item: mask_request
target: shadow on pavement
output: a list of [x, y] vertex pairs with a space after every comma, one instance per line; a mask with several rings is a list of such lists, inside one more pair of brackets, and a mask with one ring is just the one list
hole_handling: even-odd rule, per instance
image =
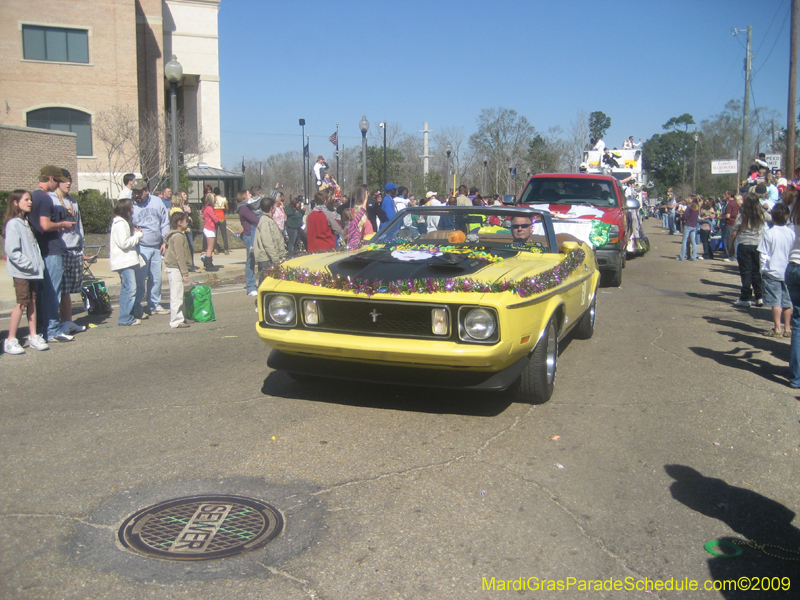
[[734, 294], [726, 292], [712, 293], [685, 292], [685, 295], [694, 298], [708, 300], [719, 303], [725, 306], [732, 305], [735, 300], [738, 299], [739, 293]]
[[266, 377], [260, 393], [279, 397], [364, 407], [438, 414], [450, 414], [477, 417], [496, 417], [513, 404], [508, 394], [487, 392], [423, 388], [413, 388], [390, 385], [381, 386], [368, 383], [310, 378], [297, 382], [282, 371], [273, 371]]
[[[672, 497], [689, 508], [711, 518], [718, 519], [743, 538], [762, 544], [768, 544], [795, 551], [800, 550], [800, 531], [791, 524], [796, 513], [776, 501], [750, 490], [729, 485], [724, 480], [707, 477], [689, 466], [669, 464], [664, 466], [666, 473], [676, 480], [669, 486]], [[733, 589], [720, 591], [721, 596], [730, 600], [750, 598], [797, 598], [797, 579], [800, 575], [800, 554], [791, 554], [769, 546], [767, 551], [793, 560], [784, 560], [768, 555], [749, 547], [743, 547], [744, 554], [738, 558], [713, 557], [709, 554], [708, 566], [711, 578], [719, 582], [747, 578], [748, 591]], [[787, 591], [773, 589], [783, 576], [791, 578], [791, 589]], [[732, 537], [719, 537], [718, 540], [740, 544], [742, 540]], [[698, 547], [712, 540], [697, 540]], [[717, 551], [733, 551], [729, 548], [722, 547]], [[768, 591], [763, 591], [763, 583], [767, 583]], [[686, 551], [695, 552], [695, 548]]]
[[[711, 316], [703, 317], [708, 323], [723, 327], [730, 327], [740, 332], [759, 334], [770, 327], [771, 322], [767, 320], [764, 323], [757, 326], [749, 323], [716, 317]], [[752, 310], [762, 310], [771, 317], [769, 309], [749, 309]], [[771, 340], [763, 336], [762, 341], [778, 341], [777, 339]], [[787, 337], [786, 342], [790, 341]]]
[[701, 278], [700, 283], [707, 285], [711, 285], [719, 287], [730, 288], [736, 290], [737, 294], [741, 289], [741, 285], [738, 285], [705, 279]]

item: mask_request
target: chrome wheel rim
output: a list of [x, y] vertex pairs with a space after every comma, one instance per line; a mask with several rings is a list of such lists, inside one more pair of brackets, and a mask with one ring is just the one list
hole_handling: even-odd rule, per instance
[[547, 337], [546, 360], [546, 375], [548, 383], [552, 383], [555, 377], [557, 356], [557, 342], [556, 329], [551, 322], [548, 328]]

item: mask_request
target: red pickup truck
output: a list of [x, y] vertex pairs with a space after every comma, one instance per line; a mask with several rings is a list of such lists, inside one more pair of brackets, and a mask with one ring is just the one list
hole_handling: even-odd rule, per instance
[[561, 174], [536, 174], [529, 179], [516, 204], [534, 207], [550, 211], [556, 233], [569, 233], [588, 242], [594, 219], [610, 225], [607, 244], [595, 248], [595, 254], [604, 285], [618, 287], [621, 283], [622, 270], [626, 261], [626, 245], [631, 234], [630, 221], [626, 216], [626, 210], [637, 210], [640, 203], [636, 200], [626, 200], [617, 178], [601, 174], [565, 173]]

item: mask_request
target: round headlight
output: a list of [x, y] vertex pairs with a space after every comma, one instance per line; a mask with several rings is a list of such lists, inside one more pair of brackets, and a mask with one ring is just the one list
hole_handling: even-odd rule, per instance
[[293, 298], [286, 296], [277, 295], [270, 298], [268, 306], [268, 312], [271, 319], [276, 323], [282, 325], [287, 325], [292, 323], [295, 319], [295, 304]]
[[481, 308], [477, 308], [470, 311], [466, 316], [464, 323], [464, 327], [467, 334], [474, 339], [481, 340], [489, 339], [494, 333], [496, 328], [495, 318], [491, 312]]

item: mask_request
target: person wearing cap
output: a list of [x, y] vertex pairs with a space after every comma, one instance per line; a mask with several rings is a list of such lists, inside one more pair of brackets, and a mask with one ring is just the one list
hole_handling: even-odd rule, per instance
[[[136, 271], [137, 287], [134, 308], [136, 318], [146, 318], [143, 314], [169, 314], [169, 311], [161, 307], [162, 266], [163, 238], [169, 231], [169, 215], [161, 199], [148, 193], [148, 184], [142, 179], [137, 179], [132, 183], [133, 205], [132, 222], [134, 227], [141, 228], [143, 235], [139, 243], [139, 253], [146, 264]], [[146, 306], [144, 312], [140, 303], [147, 292]]]
[[63, 285], [65, 244], [59, 232], [73, 228], [74, 222], [68, 220], [66, 209], [59, 203], [54, 203], [49, 193], [56, 190], [61, 182], [66, 181], [61, 168], [51, 165], [45, 165], [40, 171], [38, 187], [32, 194], [32, 205], [30, 221], [45, 264], [44, 278], [40, 282], [37, 297], [38, 302], [37, 313], [40, 317], [37, 321], [38, 332], [43, 335], [48, 342], [71, 342], [73, 337], [61, 331], [60, 314], [61, 297]]
[[59, 182], [58, 188], [53, 192], [49, 193], [54, 204], [60, 204], [67, 213], [66, 219], [74, 224], [70, 229], [65, 229], [60, 232], [61, 238], [65, 245], [65, 252], [63, 256], [63, 267], [62, 290], [60, 308], [61, 331], [66, 334], [78, 333], [86, 330], [86, 326], [77, 325], [72, 320], [72, 303], [70, 294], [80, 294], [82, 289], [83, 265], [84, 229], [78, 204], [70, 194], [72, 180], [70, 172], [62, 168], [62, 174], [67, 181]]
[[316, 181], [317, 188], [321, 187], [324, 177], [324, 170], [328, 169], [328, 165], [323, 156], [318, 154], [313, 170]]
[[379, 229], [383, 229], [386, 225], [396, 214], [396, 210], [394, 202], [394, 198], [396, 197], [398, 187], [392, 182], [390, 182], [385, 185], [385, 191], [386, 193], [381, 203], [381, 207], [386, 217], [384, 220], [382, 217], [379, 225]]

